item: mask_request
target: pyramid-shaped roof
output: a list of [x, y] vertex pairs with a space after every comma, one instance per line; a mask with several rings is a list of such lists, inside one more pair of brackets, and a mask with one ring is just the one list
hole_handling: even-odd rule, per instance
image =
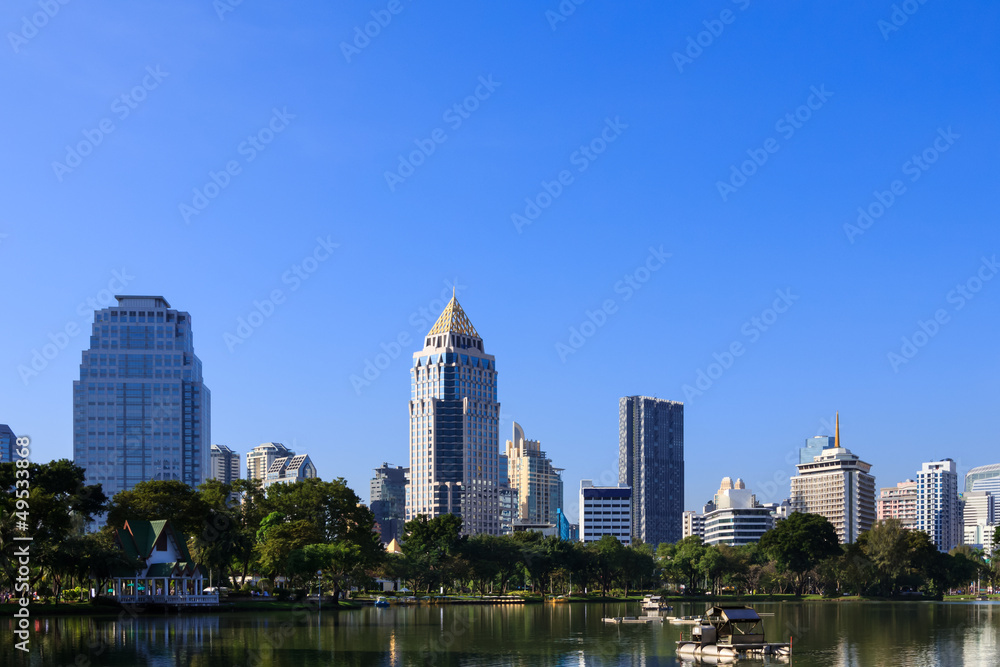
[[472, 336], [480, 339], [480, 337], [454, 295], [453, 296], [441, 314], [428, 334], [428, 336], [445, 333], [457, 333]]

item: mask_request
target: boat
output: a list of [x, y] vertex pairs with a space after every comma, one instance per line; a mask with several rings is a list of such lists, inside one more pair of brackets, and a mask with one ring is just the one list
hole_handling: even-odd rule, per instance
[[690, 639], [677, 641], [677, 652], [680, 657], [708, 658], [712, 660], [727, 661], [750, 656], [774, 656], [785, 657], [791, 655], [791, 643], [766, 642], [761, 617], [753, 608], [747, 606], [729, 607], [712, 606], [708, 608], [698, 624], [692, 627]]
[[375, 600], [374, 607], [390, 607], [389, 603], [386, 597], [380, 596]]
[[656, 595], [646, 595], [642, 601], [641, 606], [642, 610], [647, 612], [652, 611], [672, 610], [674, 608], [666, 603], [662, 596]]

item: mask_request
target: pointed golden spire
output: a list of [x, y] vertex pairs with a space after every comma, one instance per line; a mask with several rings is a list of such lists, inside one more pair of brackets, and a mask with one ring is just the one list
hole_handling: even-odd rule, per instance
[[480, 339], [480, 337], [457, 300], [454, 295], [429, 332], [428, 336], [445, 333], [457, 333], [472, 336]]
[[836, 414], [835, 438], [835, 447], [840, 449], [840, 442], [839, 419], [839, 410]]

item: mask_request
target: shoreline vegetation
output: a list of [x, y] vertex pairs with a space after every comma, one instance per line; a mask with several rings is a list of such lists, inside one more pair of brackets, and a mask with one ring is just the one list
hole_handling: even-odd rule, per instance
[[[322, 591], [326, 611], [370, 602], [351, 593], [377, 591], [388, 583], [425, 603], [484, 603], [487, 595], [520, 596], [528, 603], [545, 599], [619, 602], [636, 598], [636, 591], [654, 591], [673, 602], [813, 600], [944, 599], [947, 594], [999, 589], [1000, 552], [989, 553], [964, 545], [941, 553], [925, 532], [907, 529], [896, 519], [878, 522], [851, 544], [840, 545], [833, 525], [821, 515], [794, 513], [753, 543], [738, 546], [706, 545], [698, 535], [654, 546], [637, 542], [627, 546], [611, 535], [584, 544], [530, 532], [464, 535], [462, 518], [452, 513], [432, 518], [421, 515], [407, 522], [392, 554], [381, 542], [373, 514], [342, 478], [328, 482], [314, 479], [262, 488], [257, 480], [235, 480], [231, 486], [211, 479], [196, 489], [178, 481], [145, 481], [108, 499], [99, 485], [85, 486], [83, 469], [66, 460], [26, 466], [31, 491], [26, 499], [0, 493], [0, 593], [34, 597], [33, 613], [45, 613], [47, 602], [75, 607], [92, 591], [111, 592], [120, 573], [145, 573], [145, 557], [125, 555], [115, 529], [135, 520], [167, 520], [205, 574], [211, 588], [230, 589], [219, 610], [260, 610], [305, 609], [304, 603]], [[0, 463], [0, 488], [14, 491], [18, 469], [14, 463]], [[31, 541], [30, 564], [19, 562], [9, 546], [29, 537]], [[102, 516], [107, 524], [95, 533], [84, 529]], [[17, 605], [0, 605], [0, 615], [10, 615]], [[117, 604], [101, 597], [92, 606]]]

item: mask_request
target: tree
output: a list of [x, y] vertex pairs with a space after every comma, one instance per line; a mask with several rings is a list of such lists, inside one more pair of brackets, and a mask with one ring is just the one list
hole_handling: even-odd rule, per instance
[[[299, 520], [292, 522], [283, 522], [268, 526], [266, 530], [262, 527], [262, 539], [258, 545], [259, 562], [262, 572], [273, 580], [277, 575], [288, 573], [288, 558], [291, 553], [310, 544], [315, 544], [321, 542], [322, 536], [311, 521]], [[281, 516], [275, 513], [270, 516]]]
[[343, 542], [337, 542], [329, 544], [311, 544], [290, 553], [288, 557], [288, 570], [291, 575], [309, 579], [316, 571], [322, 571], [322, 577], [333, 585], [333, 595], [335, 600], [339, 600], [341, 592], [352, 575], [356, 575], [364, 562], [359, 545]]
[[760, 540], [760, 547], [768, 557], [776, 561], [779, 570], [793, 572], [797, 581], [796, 592], [801, 596], [804, 583], [804, 575], [824, 559], [841, 553], [840, 545], [834, 528], [826, 518], [816, 514], [794, 513], [771, 530], [765, 533]]
[[903, 573], [907, 563], [907, 532], [900, 519], [891, 518], [876, 523], [871, 529], [861, 534], [857, 542], [862, 553], [870, 560], [877, 574], [879, 595], [890, 596], [895, 592], [899, 578]]
[[498, 542], [504, 538], [501, 538], [486, 534], [478, 534], [468, 539], [462, 547], [462, 553], [469, 565], [469, 574], [475, 588], [481, 597], [485, 595], [487, 588], [497, 577], [500, 571], [500, 564], [498, 560]]
[[178, 480], [152, 480], [137, 483], [131, 490], [121, 491], [112, 498], [108, 509], [107, 524], [120, 529], [128, 519], [151, 520], [169, 520], [175, 529], [186, 536], [198, 535], [202, 531], [209, 511], [209, 507], [199, 492], [187, 484]]
[[452, 514], [444, 514], [429, 520], [425, 515], [420, 515], [404, 524], [404, 537], [401, 547], [405, 556], [413, 563], [417, 573], [416, 578], [430, 593], [431, 586], [442, 583], [449, 578], [451, 568], [455, 557], [459, 555], [463, 540], [460, 535], [462, 526], [462, 519]]
[[694, 594], [698, 589], [698, 582], [701, 572], [700, 565], [707, 547], [703, 544], [701, 536], [693, 535], [683, 539], [674, 545], [666, 546], [661, 544], [662, 555], [668, 559], [666, 568], [670, 571], [672, 576], [685, 583], [685, 594]]
[[620, 572], [623, 561], [623, 555], [626, 548], [616, 537], [606, 534], [599, 540], [588, 545], [594, 557], [595, 576], [602, 589], [602, 596], [607, 597], [611, 585]]

